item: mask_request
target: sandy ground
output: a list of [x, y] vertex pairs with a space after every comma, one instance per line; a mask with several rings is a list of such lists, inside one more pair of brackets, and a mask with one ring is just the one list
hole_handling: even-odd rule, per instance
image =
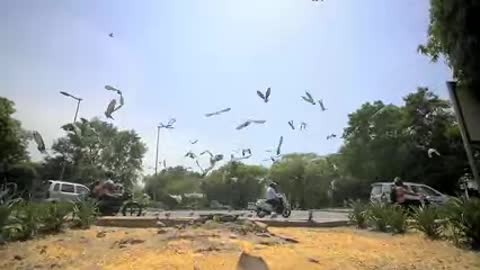
[[[392, 236], [392, 235], [356, 230], [352, 228], [324, 229], [286, 228], [272, 228], [268, 230], [277, 236], [245, 234], [221, 228], [194, 228], [180, 229], [172, 228], [156, 229], [133, 229], [94, 227], [89, 230], [69, 230], [64, 233], [30, 241], [11, 243], [0, 248], [0, 269], [114, 269], [118, 270], [129, 269], [189, 269], [202, 270], [235, 269], [241, 251], [246, 251], [253, 255], [263, 257], [271, 269], [390, 269], [480, 269], [480, 253], [457, 249], [447, 242], [426, 240], [421, 235], [414, 233]], [[299, 241], [295, 244], [285, 240], [285, 236]]]

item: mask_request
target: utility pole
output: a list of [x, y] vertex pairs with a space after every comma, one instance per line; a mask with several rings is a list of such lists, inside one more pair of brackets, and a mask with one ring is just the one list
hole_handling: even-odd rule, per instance
[[480, 179], [478, 169], [475, 163], [473, 152], [471, 147], [471, 143], [467, 135], [467, 132], [465, 124], [465, 120], [456, 94], [457, 90], [457, 83], [454, 81], [447, 81], [447, 85], [448, 89], [454, 108], [462, 138], [467, 157], [470, 165], [473, 176], [475, 181], [480, 185]]
[[[74, 116], [73, 121], [73, 125], [76, 122], [79, 110], [80, 104], [80, 103], [82, 100], [82, 98], [79, 98], [68, 93], [63, 91], [60, 91], [61, 94], [67, 97], [69, 97], [75, 99], [77, 102], [76, 110]], [[60, 175], [59, 180], [63, 180], [63, 178], [66, 166], [65, 155]]]
[[158, 159], [159, 143], [159, 135], [161, 126], [159, 124], [157, 127], [157, 133], [156, 150], [155, 167], [154, 166], [155, 170], [155, 175], [157, 174], [158, 166]]

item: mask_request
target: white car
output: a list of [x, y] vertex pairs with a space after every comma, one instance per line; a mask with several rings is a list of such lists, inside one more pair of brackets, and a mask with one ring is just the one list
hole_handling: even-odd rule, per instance
[[48, 187], [47, 196], [46, 200], [52, 202], [65, 201], [69, 201], [71, 202], [80, 200], [80, 199], [89, 195], [90, 191], [86, 186], [81, 184], [69, 182], [54, 180], [48, 180]]
[[[424, 184], [408, 182], [404, 182], [405, 186], [412, 191], [421, 196], [408, 195], [408, 199], [413, 200], [423, 201], [423, 198], [427, 199], [429, 203], [438, 204], [443, 204], [450, 200], [448, 196]], [[390, 194], [393, 186], [393, 182], [378, 182], [372, 184], [370, 199], [373, 202], [390, 202]]]

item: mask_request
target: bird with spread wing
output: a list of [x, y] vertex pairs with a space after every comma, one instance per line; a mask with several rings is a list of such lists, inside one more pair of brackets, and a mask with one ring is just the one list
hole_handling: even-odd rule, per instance
[[266, 103], [270, 100], [269, 99], [271, 93], [271, 89], [272, 88], [268, 87], [264, 95], [261, 91], [257, 91], [257, 95]]
[[242, 129], [252, 124], [252, 123], [255, 124], [262, 124], [266, 123], [266, 120], [248, 120], [236, 127], [237, 131], [238, 130]]
[[316, 105], [316, 103], [312, 95], [307, 91], [305, 91], [306, 96], [302, 96], [303, 100], [304, 100], [309, 103], [313, 105]]
[[217, 111], [209, 113], [206, 113], [205, 116], [208, 117], [219, 115], [230, 111], [232, 109], [230, 108], [227, 108]]

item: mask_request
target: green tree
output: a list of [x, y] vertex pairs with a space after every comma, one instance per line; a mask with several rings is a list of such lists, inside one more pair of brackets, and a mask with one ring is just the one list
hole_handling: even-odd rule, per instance
[[[468, 166], [458, 128], [455, 121], [452, 109], [447, 101], [441, 99], [426, 88], [419, 88], [417, 91], [406, 96], [404, 106], [385, 105], [380, 101], [364, 104], [355, 112], [349, 115], [349, 123], [344, 132], [345, 143], [340, 152], [340, 159], [344, 169], [343, 176], [349, 179], [350, 184], [354, 185], [364, 193], [372, 182], [379, 181], [391, 181], [396, 176], [400, 176], [406, 180], [411, 181], [426, 183], [444, 192], [454, 193], [456, 188], [457, 180]], [[428, 157], [427, 152], [429, 148], [434, 148], [441, 153], [440, 157]], [[348, 186], [340, 185], [344, 188]]]
[[477, 92], [480, 98], [480, 32], [478, 15], [480, 15], [480, 2], [477, 0], [430, 0], [430, 24], [428, 30], [428, 40], [426, 44], [419, 46], [419, 51], [430, 56], [435, 62], [440, 56], [444, 56], [452, 69], [456, 78], [465, 86]]
[[138, 178], [142, 169], [142, 159], [146, 151], [146, 147], [136, 132], [132, 130], [124, 131], [119, 130], [111, 124], [94, 118], [92, 121], [79, 122], [75, 123], [75, 130], [71, 124], [67, 124], [63, 128], [67, 131], [67, 135], [57, 140], [51, 148], [55, 154], [46, 158], [43, 166], [44, 170], [43, 175], [47, 175], [54, 179], [58, 178], [64, 161], [67, 164], [64, 179], [71, 181], [86, 183], [96, 179], [105, 177], [105, 173], [109, 172], [113, 173], [114, 179], [124, 184], [127, 188], [131, 187]]
[[11, 116], [15, 113], [14, 102], [0, 96], [0, 163], [11, 164], [21, 161], [24, 161], [29, 159], [26, 149], [28, 135], [21, 127], [21, 123]]
[[206, 195], [209, 201], [216, 200], [224, 204], [228, 204], [235, 208], [243, 208], [247, 207], [248, 202], [255, 201], [261, 196], [263, 196], [263, 185], [261, 181], [267, 174], [267, 169], [263, 167], [255, 165], [247, 165], [240, 162], [230, 162], [214, 171], [205, 178], [202, 183], [201, 188]]
[[294, 153], [283, 156], [281, 160], [276, 163], [270, 168], [269, 179], [278, 183], [282, 192], [284, 192], [293, 205], [302, 209], [313, 208], [317, 208], [328, 205], [328, 191], [330, 187], [330, 182], [339, 176], [335, 169], [336, 167], [332, 161], [333, 157], [322, 157], [312, 153]]

